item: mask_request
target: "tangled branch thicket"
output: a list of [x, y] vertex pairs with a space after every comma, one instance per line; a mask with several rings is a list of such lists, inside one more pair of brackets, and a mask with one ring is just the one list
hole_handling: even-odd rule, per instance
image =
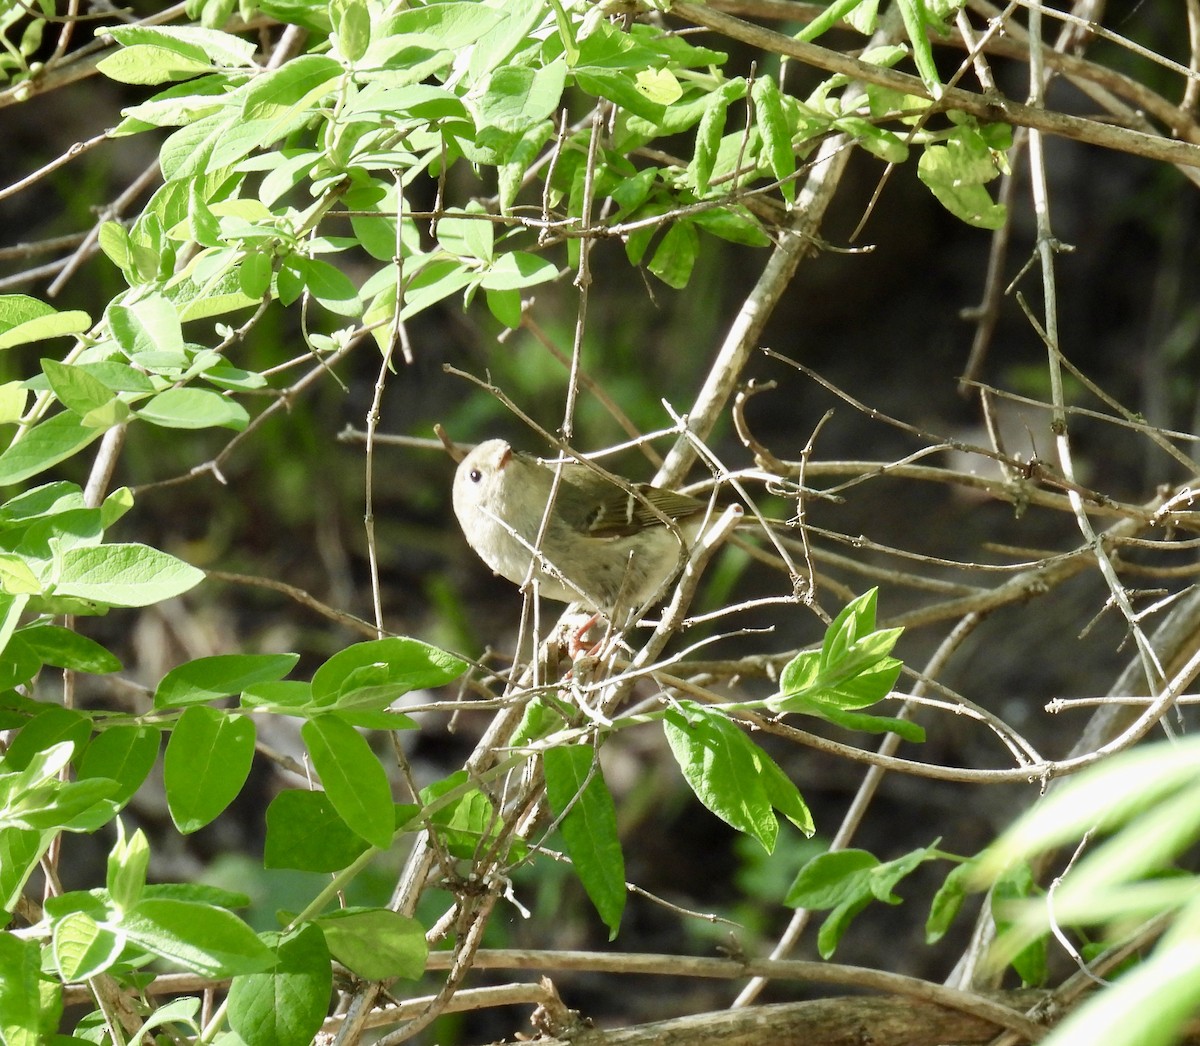
[[[1057, 12], [1029, 2], [928, 5], [727, 0], [701, 5], [266, 3], [199, 2], [108, 16], [82, 46], [92, 16], [42, 0], [4, 13], [0, 117], [12, 123], [5, 224], [27, 240], [0, 249], [0, 345], [10, 348], [0, 418], [15, 428], [0, 474], [10, 487], [66, 470], [90, 523], [41, 540], [12, 529], [0, 570], [9, 672], [10, 868], [0, 879], [11, 923], [1, 962], [58, 976], [56, 1005], [87, 1007], [104, 1041], [140, 1042], [159, 998], [233, 989], [218, 1008], [173, 1016], [176, 1041], [212, 1041], [228, 1025], [247, 1042], [453, 1040], [452, 1014], [523, 1006], [546, 1043], [774, 1040], [908, 1042], [1039, 1042], [1129, 956], [1183, 942], [1194, 897], [1121, 909], [1116, 886], [1186, 861], [1195, 815], [1167, 839], [1144, 835], [1147, 863], [1091, 882], [1110, 935], [1068, 938], [1074, 895], [1064, 886], [1036, 945], [1007, 960], [1029, 988], [1014, 989], [994, 955], [997, 922], [1033, 934], [1029, 915], [1000, 906], [1078, 863], [1051, 850], [1093, 828], [1116, 833], [1141, 807], [1028, 843], [1022, 872], [940, 850], [944, 835], [981, 848], [1036, 795], [1156, 737], [1185, 734], [1200, 657], [1194, 404], [1196, 205], [1149, 202], [1162, 242], [1152, 300], [1119, 314], [1123, 335], [1084, 326], [1109, 303], [1080, 297], [1057, 216], [1083, 181], [1104, 187], [1113, 208], [1136, 163], [1185, 193], [1200, 184], [1200, 0], [1108, 21], [1094, 0]], [[441, 414], [455, 440], [518, 430], [545, 453], [642, 456], [655, 481], [744, 502], [755, 527], [720, 517], [653, 614], [572, 661], [564, 652], [573, 627], [525, 592], [519, 623], [488, 615], [485, 580], [438, 521], [411, 542], [387, 517], [405, 501], [441, 521], [449, 508], [427, 485], [428, 417]], [[182, 834], [216, 819], [225, 770], [186, 769], [181, 735], [228, 763], [263, 766], [262, 795], [328, 794], [328, 805], [286, 844], [266, 828], [267, 865], [334, 873], [284, 917], [271, 975], [254, 949], [149, 918], [144, 873], [174, 844], [117, 839], [106, 872], [83, 884], [61, 855], [116, 817], [154, 827], [149, 769], [167, 735], [165, 802]], [[148, 743], [146, 772], [100, 816], [38, 820], [17, 802], [37, 766], [45, 789], [128, 772], [87, 770], [91, 738], [126, 728]], [[45, 564], [95, 544], [135, 499], [148, 538], [209, 564], [208, 585], [241, 609], [164, 602], [197, 583], [174, 556], [94, 584]], [[786, 880], [740, 905], [732, 835], [673, 846], [655, 815], [683, 824], [674, 785], [656, 768], [674, 756], [703, 805], [785, 864]], [[151, 98], [120, 95], [121, 123], [36, 161], [20, 116], [77, 96], [102, 73], [126, 85], [172, 85]], [[185, 543], [178, 518], [212, 501], [231, 530], [263, 539], [251, 516], [283, 506], [313, 523], [303, 557]], [[291, 943], [313, 926], [354, 979], [306, 989], [308, 1018], [262, 1034], [260, 999], [279, 996]], [[44, 654], [48, 634], [106, 607], [143, 607], [127, 636], [96, 632], [139, 667], [129, 677]], [[983, 270], [969, 351], [939, 352], [947, 302], [930, 292], [907, 325], [881, 317], [923, 280]], [[177, 660], [280, 649], [262, 617], [321, 665], [304, 694], [241, 664], [224, 690]], [[467, 661], [426, 650], [410, 688], [377, 645], [353, 664], [350, 643], [415, 631], [461, 646], [503, 620], [455, 690], [437, 692]], [[926, 234], [931, 261], [893, 297], [852, 274], [873, 263], [863, 230]], [[955, 869], [935, 885], [925, 935], [957, 952], [915, 957], [917, 929], [863, 911], [937, 860]], [[345, 392], [366, 424], [337, 443], [362, 465], [362, 487], [346, 495], [344, 469], [287, 471], [345, 409]], [[832, 350], [793, 301], [819, 311], [832, 264], [868, 308]], [[931, 235], [906, 221], [910, 166], [987, 261], [961, 267], [944, 220]], [[109, 199], [83, 178], [70, 231], [38, 217], [115, 140], [129, 148], [106, 172]], [[360, 728], [388, 738], [384, 820], [356, 766]], [[395, 875], [377, 909], [407, 919], [348, 929], [363, 912], [345, 900], [374, 867]], [[1118, 1041], [1181, 1040], [1199, 977], [1179, 978], [1166, 1021]], [[566, 911], [568, 869], [624, 949], [585, 948], [597, 919]], [[885, 673], [905, 665], [873, 720], [853, 702], [859, 677]], [[59, 1013], [52, 1005], [0, 1023], [6, 1042], [35, 1042]], [[624, 997], [633, 976], [720, 987], [643, 1001]], [[853, 919], [875, 943], [846, 965], [797, 958], [855, 946]], [[826, 685], [811, 720], [792, 714], [800, 674]], [[413, 597], [388, 571], [431, 573], [429, 549], [445, 575]], [[950, 928], [959, 904], [990, 886], [970, 933]], [[304, 848], [325, 831], [348, 856], [326, 868]], [[820, 857], [780, 831], [776, 810], [826, 844]], [[152, 956], [183, 963], [191, 974], [136, 975]], [[361, 542], [334, 519], [351, 503], [365, 510]], [[514, 1033], [505, 1010], [464, 1036]], [[729, 936], [723, 958], [695, 955], [715, 928]], [[112, 586], [163, 576], [163, 589], [122, 596]], [[704, 882], [715, 849], [728, 849], [717, 893]], [[841, 658], [872, 643], [872, 657], [834, 679]], [[328, 630], [307, 641], [292, 611]], [[1131, 367], [1130, 331], [1152, 346]], [[573, 990], [599, 1002], [595, 1029]], [[0, 525], [24, 525], [18, 494]], [[751, 924], [752, 907], [792, 910]]]

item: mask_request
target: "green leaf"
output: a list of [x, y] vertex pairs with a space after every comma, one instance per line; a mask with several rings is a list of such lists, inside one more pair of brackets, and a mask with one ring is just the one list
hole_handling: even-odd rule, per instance
[[679, 707], [667, 710], [664, 719], [664, 732], [673, 754], [693, 792], [708, 809], [736, 829], [756, 839], [768, 853], [773, 852], [778, 832], [778, 823], [761, 777], [761, 751], [725, 716], [691, 702], [681, 702]]
[[635, 76], [635, 88], [650, 101], [667, 106], [672, 105], [682, 97], [683, 90], [674, 74], [668, 68], [640, 70]]
[[[495, 234], [492, 224], [479, 209], [465, 211], [453, 211], [438, 222], [437, 231], [438, 244], [449, 253], [462, 257], [490, 262], [494, 257]], [[476, 213], [479, 217], [470, 217]]]
[[[0, 910], [8, 912], [13, 911], [29, 877], [36, 868], [50, 844], [59, 834], [55, 831], [40, 831], [14, 827], [0, 827]], [[0, 985], [5, 978], [0, 973]]]
[[280, 680], [289, 673], [299, 659], [299, 654], [218, 655], [199, 658], [176, 667], [167, 673], [160, 682], [155, 692], [154, 708], [180, 707], [208, 702], [238, 693], [253, 685]]
[[1200, 1005], [1200, 904], [1194, 901], [1171, 925], [1149, 958], [1093, 994], [1041, 1040], [1044, 1046], [1074, 1046], [1079, 1043], [1102, 1043], [1106, 1046], [1169, 1046], [1186, 1040], [1185, 1030]]
[[[209, 168], [214, 152], [219, 144], [229, 145], [231, 138], [244, 144], [243, 157], [256, 147], [257, 125], [246, 127], [238, 122], [236, 108], [225, 106], [215, 112], [189, 121], [169, 136], [160, 149], [159, 164], [168, 188], [174, 183], [182, 186], [188, 178], [203, 175]], [[243, 133], [238, 134], [239, 127]]]
[[819, 929], [817, 938], [818, 952], [826, 961], [834, 955], [837, 946], [853, 920], [870, 902], [870, 896], [863, 894], [844, 903], [833, 909]]
[[[1022, 863], [1009, 869], [993, 886], [991, 896], [991, 907], [998, 938], [992, 957], [993, 961], [1009, 963], [1020, 977], [1023, 985], [1042, 985], [1045, 981], [1047, 970], [1047, 945], [1045, 931], [1028, 924], [1015, 923], [1010, 914], [1015, 902], [1023, 901], [1039, 894], [1029, 865]], [[1044, 910], [1043, 904], [1037, 906]]]
[[885, 652], [893, 647], [897, 630], [884, 630], [873, 633], [856, 644], [853, 653], [836, 666], [836, 670], [828, 673], [830, 680], [827, 692], [822, 694], [823, 699], [836, 702], [843, 708], [857, 708], [866, 707], [886, 698], [893, 689], [903, 665], [899, 660], [889, 656]]
[[106, 875], [106, 887], [113, 906], [119, 912], [131, 908], [141, 899], [145, 887], [150, 855], [149, 845], [143, 832], [138, 829], [126, 840], [122, 823], [118, 819], [117, 824], [118, 838], [108, 856]]
[[395, 833], [395, 817], [390, 788], [385, 771], [365, 740], [356, 730], [335, 715], [327, 714], [310, 719], [301, 727], [301, 733], [320, 779], [333, 806], [349, 827], [373, 846], [382, 850], [388, 848]]
[[152, 279], [158, 271], [158, 256], [156, 252], [142, 244], [133, 241], [127, 229], [117, 221], [105, 221], [99, 227], [98, 244], [106, 257], [123, 272], [127, 281], [132, 285], [144, 280]]
[[88, 412], [82, 416], [83, 423], [87, 426], [103, 431], [126, 422], [131, 412], [127, 404], [116, 398], [112, 398], [107, 403]]
[[822, 655], [820, 651], [803, 651], [786, 664], [780, 678], [780, 696], [787, 698], [817, 690], [821, 683]]
[[123, 351], [131, 357], [144, 353], [157, 352], [181, 355], [184, 350], [184, 341], [178, 312], [174, 304], [160, 294], [154, 294], [130, 304], [113, 304], [107, 311], [107, 318], [114, 337]]
[[307, 707], [312, 705], [311, 685], [305, 681], [284, 680], [271, 682], [256, 683], [244, 688], [241, 698], [241, 706], [246, 709], [262, 709], [270, 712], [288, 714], [302, 713]]
[[76, 484], [61, 481], [43, 484], [17, 494], [0, 508], [0, 526], [9, 527], [36, 519], [52, 516], [85, 507], [82, 489]]
[[110, 493], [100, 506], [101, 524], [101, 530], [105, 530], [122, 518], [133, 506], [133, 496], [128, 487], [120, 487]]
[[915, 724], [899, 719], [858, 714], [850, 711], [877, 703], [890, 693], [903, 666], [901, 662], [888, 655], [901, 634], [901, 629], [875, 629], [877, 591], [873, 589], [849, 603], [828, 627], [820, 652], [808, 651], [800, 653], [785, 666], [781, 674], [779, 694], [767, 701], [768, 707], [777, 712], [797, 712], [818, 716], [846, 728], [878, 732], [891, 730], [912, 741], [923, 741], [924, 731]]
[[414, 980], [423, 975], [428, 955], [428, 948], [423, 927], [416, 920], [387, 909], [345, 909], [322, 916], [318, 921], [331, 954], [364, 980], [384, 980], [395, 978]]
[[559, 273], [557, 266], [545, 259], [522, 251], [508, 251], [503, 253], [488, 267], [480, 285], [489, 290], [521, 289], [552, 281], [558, 277]]
[[473, 43], [496, 24], [499, 14], [495, 9], [480, 8], [478, 4], [467, 2], [449, 2], [430, 6], [401, 9], [384, 21], [376, 35], [375, 47], [380, 48], [391, 36], [429, 36], [447, 48], [464, 48]]
[[927, 149], [918, 163], [918, 174], [941, 204], [954, 215], [970, 225], [984, 229], [995, 230], [1003, 227], [1007, 219], [1007, 211], [1004, 205], [995, 203], [985, 188], [979, 185], [955, 183], [949, 171], [949, 165], [941, 162], [944, 154], [937, 151], [943, 147], [933, 146]]
[[36, 941], [23, 940], [6, 931], [0, 931], [0, 1034], [6, 1046], [38, 1046], [43, 1042], [41, 1020], [40, 949]]
[[277, 139], [293, 113], [306, 111], [313, 103], [331, 92], [345, 73], [341, 64], [328, 56], [308, 54], [290, 60], [278, 68], [256, 78], [245, 94], [242, 114], [244, 121], [267, 121], [270, 125], [261, 132], [261, 142], [266, 144]]
[[1148, 745], [1107, 760], [1062, 783], [1030, 809], [979, 856], [977, 887], [986, 887], [1010, 865], [1077, 838], [1092, 830], [1108, 833], [1196, 786], [1196, 767], [1200, 765], [1200, 737], [1192, 736], [1168, 744]]
[[164, 758], [164, 783], [168, 807], [173, 821], [182, 834], [193, 832], [214, 820], [237, 796], [248, 776], [254, 754], [255, 730], [252, 720], [246, 716], [196, 704], [186, 709], [171, 732]]
[[214, 61], [226, 66], [253, 68], [256, 44], [228, 33], [189, 26], [149, 26], [139, 25], [110, 27], [105, 31], [124, 46], [152, 45], [173, 50], [180, 54]]
[[611, 198], [626, 212], [631, 214], [644, 204], [659, 181], [662, 170], [655, 167], [645, 167], [632, 176], [623, 180], [611, 190]]
[[4, 334], [24, 323], [56, 314], [57, 310], [47, 303], [28, 295], [20, 294], [0, 294], [0, 334]]
[[629, 70], [580, 65], [573, 70], [578, 88], [598, 98], [605, 98], [657, 126], [663, 121], [666, 107], [645, 97], [636, 87], [636, 72]]
[[269, 293], [272, 273], [272, 259], [268, 254], [261, 252], [254, 252], [247, 255], [242, 261], [238, 269], [239, 287], [248, 298], [262, 299]]
[[[861, 713], [843, 711], [840, 707], [812, 702], [810, 711], [824, 719], [847, 730], [856, 730], [874, 733], [893, 732], [911, 743], [922, 743], [925, 739], [925, 729], [911, 721], [892, 717], [877, 716]], [[805, 711], [797, 707], [796, 711]]]
[[464, 661], [431, 645], [406, 637], [394, 637], [356, 644], [336, 653], [315, 671], [312, 681], [312, 699], [314, 704], [342, 708], [382, 708], [410, 691], [441, 686], [458, 677], [468, 667]]
[[33, 572], [25, 558], [14, 553], [0, 553], [0, 586], [4, 592], [14, 596], [19, 595], [34, 595], [41, 594], [43, 590], [42, 584]]
[[53, 781], [67, 767], [74, 755], [74, 743], [63, 742], [36, 753], [16, 779], [5, 782], [12, 788], [12, 794], [19, 794], [20, 791]]
[[195, 1035], [200, 1035], [203, 1029], [200, 1020], [201, 999], [196, 996], [185, 996], [157, 1006], [147, 1018], [141, 1029], [144, 1034], [158, 1028], [169, 1025], [181, 1025]]
[[699, 239], [694, 225], [684, 219], [673, 222], [660, 242], [648, 265], [649, 270], [670, 287], [683, 290], [689, 281], [699, 249]]
[[23, 641], [44, 664], [86, 673], [103, 674], [119, 671], [123, 666], [118, 658], [98, 643], [70, 629], [48, 624], [29, 625], [18, 632]]
[[295, 789], [288, 789], [277, 794], [268, 807], [266, 815], [267, 831], [264, 852], [264, 868], [288, 868], [306, 871], [329, 873], [345, 868], [365, 852], [368, 844], [363, 838], [351, 830], [337, 812], [324, 792]]
[[874, 31], [874, 23], [878, 0], [834, 0], [811, 21], [796, 34], [796, 38], [803, 41], [811, 41], [836, 25], [839, 21], [846, 20], [860, 32], [868, 35]]
[[41, 366], [53, 391], [63, 405], [82, 416], [105, 406], [115, 398], [114, 392], [96, 378], [78, 366], [68, 366], [51, 359], [42, 359]]
[[602, 22], [593, 24], [591, 33], [580, 41], [580, 54], [571, 69], [578, 87], [590, 95], [607, 98], [657, 127], [668, 112], [666, 107], [651, 101], [637, 89], [637, 73], [662, 64], [660, 55], [613, 25]]
[[937, 943], [945, 934], [960, 910], [971, 887], [970, 880], [976, 873], [973, 861], [965, 861], [952, 868], [931, 902], [930, 911], [925, 928], [926, 943], [931, 945]]
[[726, 206], [696, 213], [690, 216], [692, 223], [704, 231], [731, 242], [756, 247], [766, 247], [772, 242], [756, 218], [744, 208], [736, 206]]
[[[261, 300], [247, 298], [238, 285], [237, 250], [230, 248], [222, 253], [218, 260], [223, 268], [202, 282], [196, 281], [197, 269], [191, 266], [172, 282], [169, 288], [173, 299], [179, 303], [181, 318], [185, 321], [199, 320], [261, 305]], [[140, 357], [136, 362], [147, 366], [147, 370], [155, 370]]]
[[763, 784], [772, 806], [787, 817], [791, 822], [807, 836], [811, 837], [815, 832], [815, 825], [810, 811], [797, 786], [765, 752], [759, 751], [759, 761]]
[[208, 247], [221, 247], [223, 242], [219, 221], [211, 209], [204, 193], [205, 183], [203, 178], [189, 179], [188, 224], [192, 238], [200, 245]]
[[59, 782], [47, 783], [23, 793], [19, 800], [0, 813], [0, 820], [11, 826], [38, 830], [49, 829], [84, 832], [93, 832], [115, 816], [116, 808], [110, 798], [118, 788], [117, 782], [105, 779], [92, 779], [66, 783]]
[[[473, 283], [476, 277], [473, 271], [456, 260], [438, 260], [424, 266], [407, 284], [404, 291], [404, 303], [400, 315], [400, 319], [407, 319]], [[371, 316], [369, 312], [363, 316], [365, 321]], [[391, 303], [394, 307], [394, 295]]]
[[[1053, 927], [1098, 924], [1116, 926], [1178, 909], [1180, 918], [1196, 896], [1196, 878], [1179, 876], [1174, 867], [1200, 834], [1200, 781], [1194, 772], [1200, 758], [1200, 742], [1191, 737], [1123, 753], [1087, 770], [1056, 788], [979, 856], [975, 886], [984, 886], [1000, 875], [993, 889], [995, 917], [1003, 930], [995, 943], [995, 962], [1012, 964], [1026, 982], [1037, 982], [1044, 976], [1046, 935]], [[1100, 838], [1057, 884], [1052, 910], [1043, 901], [1019, 901], [1034, 892], [1026, 864], [1042, 851], [1094, 831]]]
[[70, 548], [64, 553], [55, 594], [82, 598], [113, 606], [130, 607], [145, 606], [177, 596], [191, 589], [203, 579], [203, 572], [160, 550], [141, 544], [132, 543]]
[[924, 0], [897, 0], [905, 30], [913, 50], [913, 57], [919, 74], [935, 101], [941, 98], [943, 89], [934, 58], [928, 32], [931, 28], [940, 33], [945, 33], [945, 26], [937, 19], [931, 16]]
[[994, 229], [1002, 227], [1006, 219], [1006, 209], [993, 201], [983, 185], [1000, 174], [999, 154], [990, 147], [985, 137], [972, 127], [963, 125], [955, 129], [954, 134], [941, 145], [927, 146], [918, 162], [917, 175], [943, 206], [962, 220], [976, 227]]
[[874, 898], [888, 904], [900, 904], [902, 899], [894, 894], [894, 887], [922, 864], [939, 858], [942, 854], [936, 849], [938, 840], [931, 844], [912, 851], [890, 861], [883, 863], [867, 878]]
[[12, 443], [0, 456], [0, 486], [22, 482], [73, 456], [101, 435], [100, 429], [84, 425], [78, 416], [70, 412], [63, 412], [41, 422], [24, 433], [21, 439]]
[[522, 299], [519, 291], [514, 290], [489, 290], [485, 292], [485, 299], [489, 310], [493, 316], [505, 326], [512, 330], [519, 328], [522, 320]]
[[188, 17], [199, 21], [202, 26], [209, 29], [219, 28], [227, 23], [233, 12], [235, 0], [185, 0], [185, 10]]
[[[397, 237], [397, 224], [394, 210], [394, 193], [389, 193], [388, 188], [376, 181], [359, 189], [351, 189], [343, 198], [345, 205], [353, 211], [350, 222], [354, 235], [363, 249], [373, 258], [380, 261], [392, 262], [401, 244]], [[387, 209], [389, 205], [393, 208], [389, 213]]]
[[848, 657], [859, 639], [872, 633], [876, 626], [877, 588], [872, 588], [849, 603], [837, 616], [826, 631], [821, 650], [822, 667], [837, 665]]
[[212, 427], [227, 427], [241, 432], [249, 422], [249, 414], [236, 400], [210, 390], [191, 388], [172, 388], [160, 393], [135, 412], [143, 420], [162, 427], [180, 429], [200, 429]]
[[[31, 681], [42, 667], [42, 662], [18, 635], [11, 635], [4, 648], [4, 657], [0, 661], [0, 692], [13, 689]], [[0, 596], [0, 608], [5, 614], [5, 631], [11, 632], [18, 616], [26, 603], [28, 596]]]
[[793, 907], [815, 910], [834, 908], [869, 891], [866, 885], [867, 875], [880, 865], [874, 854], [858, 849], [844, 849], [819, 855], [806, 863], [800, 870], [784, 898], [784, 903]]
[[268, 385], [267, 379], [259, 373], [245, 370], [223, 364], [218, 364], [205, 370], [203, 374], [204, 380], [219, 387], [242, 391], [262, 389]]
[[715, 91], [709, 92], [697, 130], [694, 154], [688, 168], [688, 181], [699, 197], [707, 194], [716, 159], [724, 131], [729, 105], [746, 95], [746, 82], [740, 79], [726, 81]]
[[304, 291], [304, 276], [297, 257], [290, 257], [282, 263], [278, 271], [276, 283], [276, 290], [280, 304], [288, 306], [295, 302]]
[[752, 89], [752, 96], [766, 164], [776, 179], [782, 181], [781, 192], [789, 203], [795, 198], [795, 183], [786, 180], [794, 173], [796, 168], [791, 129], [784, 114], [783, 99], [779, 88], [771, 76], [761, 76], [755, 80]]
[[313, 298], [329, 310], [339, 315], [354, 317], [362, 313], [362, 303], [357, 289], [353, 283], [341, 270], [322, 260], [297, 256], [292, 259], [303, 279], [304, 285]]
[[91, 719], [79, 712], [57, 705], [50, 705], [45, 707], [19, 731], [9, 746], [4, 759], [5, 765], [10, 769], [21, 770], [27, 768], [38, 753], [46, 752], [55, 745], [65, 741], [73, 744], [76, 752], [81, 751], [91, 732]]
[[[455, 857], [473, 859], [481, 847], [492, 845], [505, 830], [504, 822], [490, 799], [477, 788], [467, 786], [466, 771], [459, 771], [422, 789], [420, 795], [422, 804], [429, 812], [430, 821], [436, 826], [439, 842]], [[519, 858], [524, 852], [523, 844], [517, 842], [510, 845], [510, 859]], [[452, 793], [458, 793], [453, 800], [443, 800]]]
[[542, 148], [553, 134], [553, 123], [549, 120], [544, 120], [528, 128], [511, 147], [504, 162], [498, 167], [498, 179], [500, 210], [502, 214], [509, 214], [524, 181], [525, 176]]
[[90, 317], [82, 311], [59, 312], [51, 306], [32, 297], [20, 294], [0, 295], [0, 349], [47, 340], [56, 337], [79, 334], [87, 330], [91, 325]]
[[269, 972], [247, 974], [233, 978], [227, 999], [230, 1028], [245, 1042], [261, 1046], [289, 1046], [313, 1042], [327, 1014], [332, 985], [332, 966], [324, 935], [316, 925], [306, 924], [286, 934], [266, 934], [264, 942], [276, 958]]
[[224, 977], [258, 972], [271, 966], [276, 958], [247, 925], [227, 910], [213, 905], [169, 898], [145, 898], [121, 917], [116, 927], [125, 933], [131, 942], [160, 957], [206, 977]]
[[11, 595], [7, 593], [0, 593], [0, 650], [5, 650], [11, 642], [12, 634], [16, 630], [26, 606], [29, 606], [29, 596], [23, 594]]
[[[344, 707], [339, 706], [336, 711], [338, 716], [350, 725], [368, 730], [407, 730], [416, 729], [418, 725], [411, 717], [397, 711], [366, 708]], [[306, 714], [315, 711], [322, 711], [322, 709], [310, 707], [304, 710]]]
[[350, 63], [358, 62], [365, 54], [369, 45], [371, 36], [371, 17], [364, 0], [330, 0], [330, 18], [333, 26], [338, 52]]
[[167, 899], [192, 903], [204, 906], [215, 906], [230, 910], [241, 907], [248, 907], [251, 903], [251, 899], [247, 894], [201, 883], [169, 883], [149, 884], [145, 887], [144, 896], [149, 899]]
[[895, 905], [901, 902], [892, 892], [895, 885], [920, 865], [941, 856], [933, 845], [910, 852], [890, 862], [881, 863], [869, 852], [851, 849], [830, 852], [817, 856], [803, 866], [786, 894], [784, 903], [797, 908], [833, 909], [818, 933], [818, 949], [824, 958], [831, 956], [855, 916], [873, 900]]
[[560, 59], [536, 69], [513, 65], [500, 65], [488, 76], [481, 94], [475, 100], [478, 128], [492, 127], [519, 135], [552, 115], [559, 107], [564, 89], [567, 71], [566, 61]]
[[609, 927], [611, 941], [617, 934], [626, 899], [624, 860], [618, 835], [615, 805], [602, 775], [595, 751], [588, 746], [572, 745], [549, 748], [543, 753], [547, 795], [575, 871], [605, 924]]
[[12, 381], [0, 384], [0, 424], [9, 424], [18, 422], [25, 411], [28, 403], [29, 393], [21, 381]]
[[185, 80], [212, 71], [213, 65], [204, 57], [194, 57], [180, 53], [174, 49], [151, 45], [134, 45], [104, 57], [97, 64], [97, 70], [114, 81], [129, 84], [152, 85], [174, 80]]
[[102, 973], [117, 961], [126, 943], [123, 935], [101, 926], [86, 912], [78, 911], [69, 914], [53, 924], [52, 949], [55, 962], [64, 981], [81, 981]]
[[147, 778], [157, 759], [161, 738], [161, 731], [153, 726], [112, 726], [102, 731], [89, 743], [80, 760], [78, 773], [80, 780], [91, 778], [105, 778], [117, 782], [119, 788], [108, 797], [118, 807], [123, 807]]
[[902, 164], [908, 160], [909, 148], [903, 139], [892, 131], [877, 125], [860, 117], [850, 115], [839, 118], [833, 122], [833, 126], [853, 136], [863, 149], [887, 163]]
[[51, 577], [55, 567], [62, 565], [56, 558], [63, 552], [82, 546], [95, 546], [102, 538], [101, 520], [102, 514], [99, 509], [77, 508], [59, 513], [23, 530], [18, 546], [32, 568]]

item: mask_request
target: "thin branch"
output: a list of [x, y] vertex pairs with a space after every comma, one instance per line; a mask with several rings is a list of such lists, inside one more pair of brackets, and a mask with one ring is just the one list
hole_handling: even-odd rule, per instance
[[[958, 88], [947, 88], [936, 103], [944, 108], [960, 110], [990, 122], [1003, 122], [1039, 130], [1045, 133], [1184, 167], [1200, 167], [1200, 146], [1018, 103], [1004, 97], [984, 96]], [[670, 13], [752, 46], [797, 59], [815, 67], [931, 100], [929, 89], [917, 76], [878, 67], [835, 51], [788, 37], [690, 2], [675, 2]]]

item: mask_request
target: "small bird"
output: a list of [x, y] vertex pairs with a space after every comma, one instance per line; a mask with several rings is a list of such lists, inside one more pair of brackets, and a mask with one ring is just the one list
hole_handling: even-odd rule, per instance
[[[551, 465], [513, 449], [504, 439], [490, 439], [475, 447], [459, 464], [453, 484], [453, 507], [468, 543], [490, 568], [518, 586], [534, 578], [542, 595], [563, 602], [577, 602], [612, 619], [614, 612], [637, 609], [660, 593], [682, 565], [684, 552], [695, 542], [709, 515], [709, 502], [647, 484], [630, 484], [628, 490], [579, 462]], [[553, 502], [544, 524], [553, 491]]]

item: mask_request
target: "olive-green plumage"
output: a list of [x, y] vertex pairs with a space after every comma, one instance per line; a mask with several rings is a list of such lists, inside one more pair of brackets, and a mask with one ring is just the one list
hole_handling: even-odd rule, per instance
[[631, 484], [627, 490], [582, 463], [548, 464], [514, 450], [503, 440], [491, 439], [474, 448], [459, 464], [453, 487], [453, 506], [468, 543], [495, 572], [519, 585], [534, 577], [543, 596], [565, 602], [581, 602], [592, 610], [605, 613], [636, 608], [657, 596], [682, 565], [684, 554], [703, 526], [709, 503], [662, 488]]

